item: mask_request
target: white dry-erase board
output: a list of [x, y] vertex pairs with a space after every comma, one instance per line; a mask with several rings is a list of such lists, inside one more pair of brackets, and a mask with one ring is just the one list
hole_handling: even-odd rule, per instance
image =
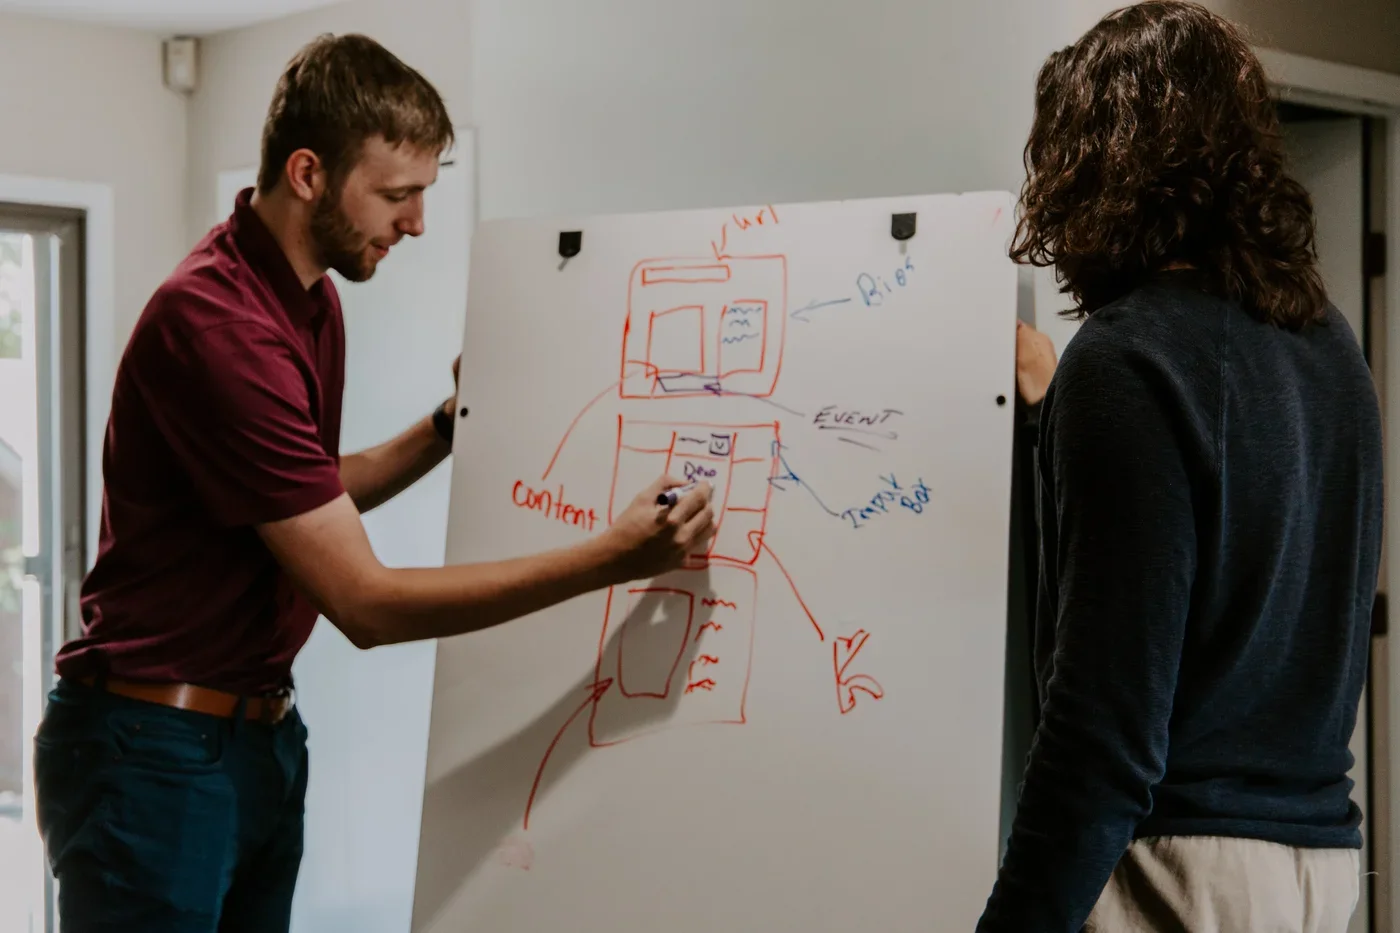
[[[567, 546], [597, 533], [661, 472], [712, 483], [719, 532], [691, 568], [583, 596], [546, 612], [438, 645], [413, 925], [418, 930], [670, 932], [971, 929], [993, 884], [998, 861], [1003, 683], [1017, 284], [1007, 248], [1013, 224], [1013, 196], [1001, 192], [481, 224], [473, 240], [460, 395], [446, 555], [449, 563], [492, 560]], [[578, 255], [561, 259], [561, 233], [581, 232]], [[894, 238], [905, 214], [915, 214], [912, 238]]]

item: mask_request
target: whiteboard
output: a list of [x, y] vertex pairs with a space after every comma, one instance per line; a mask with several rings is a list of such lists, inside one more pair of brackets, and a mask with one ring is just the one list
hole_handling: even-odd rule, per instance
[[[676, 572], [591, 594], [506, 625], [438, 643], [412, 928], [423, 931], [809, 931], [971, 929], [997, 873], [1017, 273], [1005, 252], [1013, 227], [1013, 196], [996, 192], [564, 219], [483, 222], [473, 239], [460, 398], [447, 533], [448, 563], [498, 559], [574, 544], [599, 531], [662, 471], [711, 481], [719, 526], [709, 549]], [[903, 246], [890, 235], [894, 213], [916, 213], [918, 231]], [[560, 231], [582, 231], [580, 254], [562, 263]]]

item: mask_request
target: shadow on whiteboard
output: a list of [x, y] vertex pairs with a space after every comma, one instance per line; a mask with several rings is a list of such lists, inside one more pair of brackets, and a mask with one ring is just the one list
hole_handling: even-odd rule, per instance
[[[685, 592], [663, 586], [666, 577], [627, 591], [638, 594], [621, 625], [614, 626], [600, 648], [598, 665], [587, 671], [552, 706], [512, 736], [425, 787], [424, 810], [439, 816], [422, 827], [421, 850], [436, 856], [419, 862], [414, 929], [431, 929], [452, 897], [487, 859], [494, 858], [527, 870], [534, 859], [528, 843], [519, 835], [540, 820], [540, 808], [553, 788], [591, 749], [607, 753], [603, 747], [634, 739], [668, 726], [689, 686], [687, 675], [700, 657], [701, 634], [692, 607], [715, 599], [706, 571], [687, 573]], [[615, 699], [606, 716], [597, 715], [603, 698]], [[617, 660], [613, 668], [602, 659]]]

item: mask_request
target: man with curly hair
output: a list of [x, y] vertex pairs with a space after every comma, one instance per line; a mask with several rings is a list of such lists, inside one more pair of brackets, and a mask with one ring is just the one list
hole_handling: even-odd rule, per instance
[[1285, 168], [1276, 114], [1261, 66], [1235, 27], [1196, 4], [1163, 0], [1118, 10], [1047, 62], [1040, 75], [1014, 259], [1055, 267], [1083, 325], [1066, 350], [1040, 406], [1042, 562], [1035, 653], [1041, 712], [1004, 861], [979, 931], [1344, 931], [1359, 895], [1360, 812], [1350, 798], [1351, 738], [1365, 678], [1382, 534], [1382, 446], [1378, 399], [1357, 339], [1326, 295], [1316, 265], [1311, 202]]

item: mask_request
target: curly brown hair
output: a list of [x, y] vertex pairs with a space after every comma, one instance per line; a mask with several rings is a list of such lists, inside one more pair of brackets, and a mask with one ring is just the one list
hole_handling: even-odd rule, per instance
[[1312, 203], [1307, 191], [1287, 173], [1277, 113], [1260, 63], [1237, 27], [1198, 4], [1176, 0], [1151, 0], [1110, 13], [1076, 43], [1049, 56], [1038, 77], [1034, 125], [1024, 152], [1027, 174], [1011, 256], [1016, 262], [1056, 266], [1062, 288], [1077, 304], [1065, 314], [1083, 319], [1169, 267], [1196, 268], [1208, 289], [1235, 301], [1261, 319], [1292, 330], [1323, 317], [1328, 300], [1316, 265]]

